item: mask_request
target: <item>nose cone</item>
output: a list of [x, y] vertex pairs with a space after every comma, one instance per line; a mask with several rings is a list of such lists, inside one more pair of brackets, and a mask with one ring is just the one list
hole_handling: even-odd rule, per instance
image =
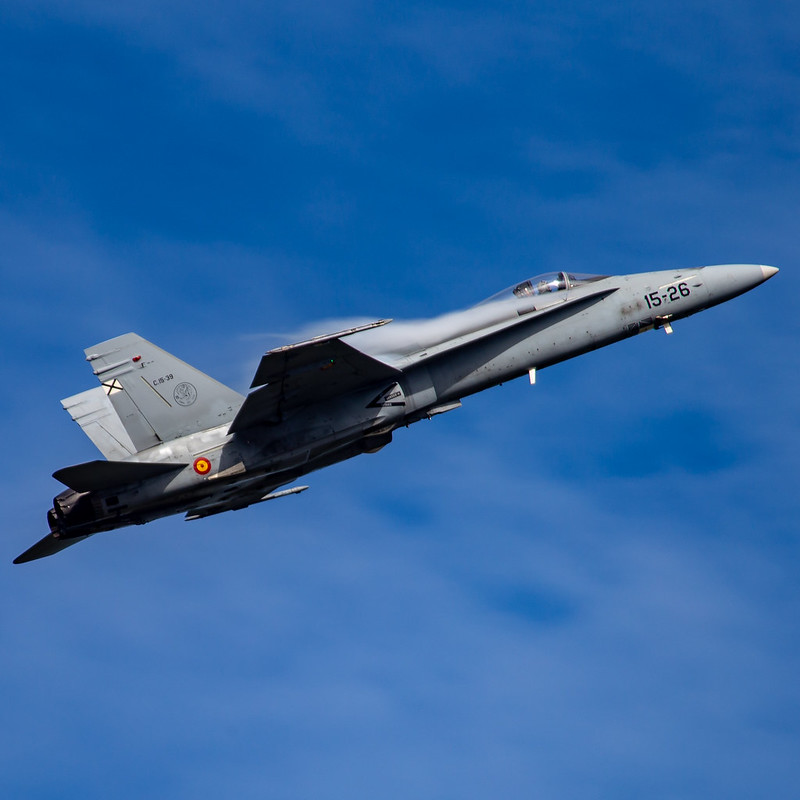
[[760, 267], [763, 277], [765, 281], [773, 276], [779, 272], [778, 268], [772, 266], [762, 265]]
[[729, 264], [706, 267], [701, 270], [712, 304], [723, 302], [752, 289], [759, 285], [777, 273], [778, 269], [774, 267], [750, 264]]

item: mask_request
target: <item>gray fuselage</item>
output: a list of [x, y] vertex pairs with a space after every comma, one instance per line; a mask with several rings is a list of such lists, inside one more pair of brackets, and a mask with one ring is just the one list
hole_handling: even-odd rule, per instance
[[666, 270], [629, 275], [576, 279], [563, 273], [548, 281], [528, 281], [474, 307], [427, 320], [394, 323], [348, 335], [348, 345], [385, 366], [391, 376], [369, 379], [336, 396], [323, 395], [281, 412], [279, 417], [238, 430], [229, 421], [141, 450], [130, 460], [176, 466], [172, 471], [132, 483], [87, 491], [68, 490], [57, 497], [48, 518], [54, 538], [79, 539], [96, 532], [141, 523], [174, 513], [188, 512], [193, 519], [271, 499], [276, 489], [312, 471], [365, 452], [374, 452], [390, 442], [395, 429], [458, 407], [463, 398], [493, 386], [549, 366], [653, 328], [671, 329], [671, 323], [743, 293], [772, 276], [777, 269], [755, 265], [726, 265], [683, 270]]

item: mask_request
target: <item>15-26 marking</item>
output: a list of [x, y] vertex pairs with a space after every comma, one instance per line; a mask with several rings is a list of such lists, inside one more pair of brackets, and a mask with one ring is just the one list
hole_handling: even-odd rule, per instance
[[683, 282], [664, 287], [664, 291], [661, 295], [657, 290], [644, 296], [645, 301], [650, 309], [687, 297], [691, 294], [691, 290], [686, 282]]

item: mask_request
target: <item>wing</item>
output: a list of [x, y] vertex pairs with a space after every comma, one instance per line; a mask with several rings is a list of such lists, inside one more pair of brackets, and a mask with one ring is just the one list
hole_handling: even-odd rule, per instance
[[278, 424], [286, 413], [298, 408], [338, 397], [364, 386], [389, 379], [396, 380], [400, 374], [399, 370], [358, 350], [342, 341], [342, 337], [386, 324], [391, 320], [381, 320], [370, 324], [271, 350], [262, 357], [251, 387], [256, 389], [248, 395], [229, 429], [231, 433], [259, 424]]

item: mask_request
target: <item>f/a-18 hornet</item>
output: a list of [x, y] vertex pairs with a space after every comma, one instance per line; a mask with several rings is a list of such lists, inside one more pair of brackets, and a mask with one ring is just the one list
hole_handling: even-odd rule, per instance
[[389, 443], [396, 428], [458, 408], [464, 397], [526, 374], [533, 384], [538, 370], [654, 328], [671, 333], [674, 322], [746, 292], [778, 273], [775, 267], [756, 265], [723, 265], [616, 276], [584, 275], [556, 272], [526, 280], [470, 308], [425, 321], [391, 324], [385, 319], [270, 350], [262, 357], [248, 395], [241, 395], [131, 332], [85, 349], [86, 357], [101, 385], [63, 400], [62, 404], [106, 458], [59, 469], [53, 476], [69, 488], [57, 496], [47, 516], [51, 532], [15, 559], [16, 564], [51, 555], [94, 534], [182, 512], [191, 521], [303, 491], [307, 485], [281, 489], [307, 473], [363, 453], [374, 453]]

